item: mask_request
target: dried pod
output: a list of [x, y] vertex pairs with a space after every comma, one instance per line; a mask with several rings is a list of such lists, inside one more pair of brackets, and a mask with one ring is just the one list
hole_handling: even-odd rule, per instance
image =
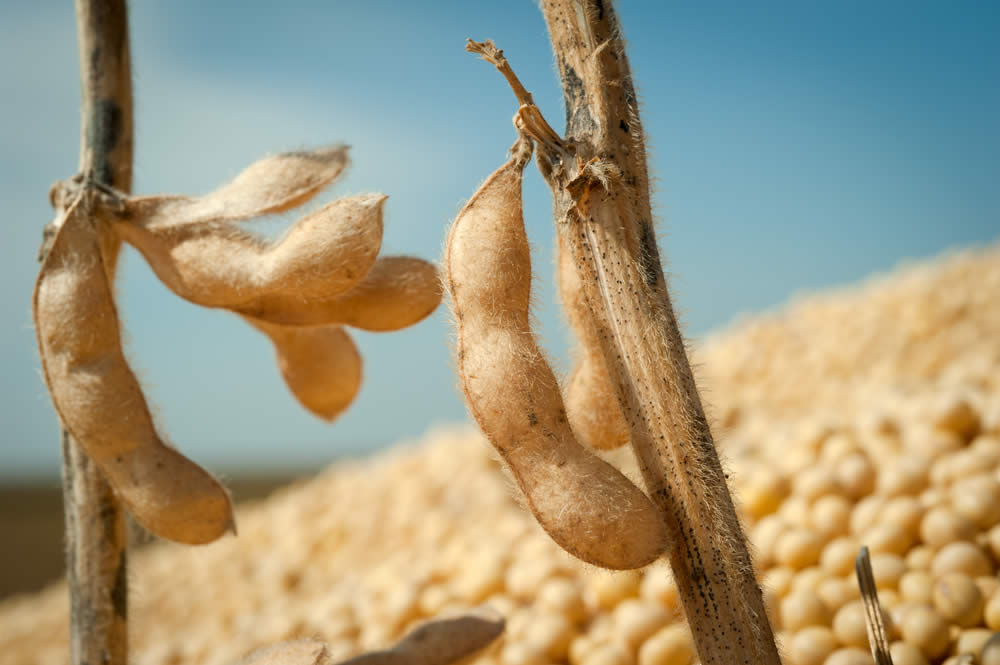
[[667, 547], [667, 530], [649, 498], [621, 473], [578, 443], [568, 423], [556, 378], [537, 345], [530, 327], [530, 254], [521, 211], [521, 185], [523, 169], [531, 154], [530, 143], [522, 139], [514, 148], [514, 157], [489, 177], [459, 214], [450, 232], [446, 252], [447, 281], [458, 329], [458, 367], [466, 398], [479, 425], [510, 468], [538, 522], [562, 548], [586, 562], [612, 569], [639, 568], [655, 560]]
[[432, 313], [440, 302], [441, 296], [440, 278], [434, 265], [421, 259], [401, 256], [379, 258], [365, 277], [348, 291], [332, 298], [303, 301], [297, 293], [279, 292], [260, 296], [253, 305], [239, 308], [240, 313], [276, 324], [299, 326], [341, 324], [376, 332], [397, 330], [416, 323]]
[[214, 192], [200, 197], [176, 196], [157, 196], [135, 197], [128, 201], [129, 216], [141, 222], [142, 226], [149, 230], [160, 228], [217, 222], [232, 222], [284, 211], [304, 203], [336, 179], [348, 163], [347, 148], [342, 145], [308, 151], [297, 151], [268, 156], [252, 164], [234, 179]]
[[183, 543], [209, 543], [231, 528], [233, 521], [230, 499], [225, 489], [207, 472], [161, 441], [154, 427], [145, 399], [122, 351], [118, 319], [102, 255], [98, 227], [106, 222], [85, 215], [81, 198], [67, 210], [40, 273], [34, 292], [33, 310], [44, 375], [62, 423], [102, 471], [138, 522], [159, 536]]
[[355, 344], [348, 333], [340, 326], [298, 327], [276, 325], [247, 317], [248, 322], [269, 337], [275, 348], [279, 367], [286, 384], [300, 403], [314, 415], [331, 422], [350, 405], [360, 388], [362, 377], [362, 359]]
[[132, 214], [115, 225], [115, 230], [142, 253], [161, 281], [179, 296], [199, 305], [235, 309], [255, 307], [256, 300], [281, 293], [299, 298], [300, 302], [338, 295], [358, 283], [372, 267], [381, 245], [383, 194], [370, 194], [334, 201], [300, 220], [278, 242], [270, 243], [228, 224], [229, 220], [172, 226], [149, 224], [146, 218]]
[[300, 639], [258, 649], [250, 653], [240, 661], [241, 665], [332, 665], [333, 661], [325, 643], [314, 639]]
[[600, 342], [589, 309], [592, 305], [588, 302], [569, 250], [560, 236], [558, 255], [558, 279], [559, 291], [570, 326], [574, 329], [579, 345], [576, 351], [577, 360], [564, 388], [567, 415], [571, 425], [582, 443], [594, 449], [613, 449], [628, 444], [630, 437], [629, 428], [621, 409], [600, 346]]
[[364, 654], [347, 661], [342, 665], [449, 665], [476, 653], [490, 644], [503, 632], [505, 622], [501, 616], [489, 610], [483, 609], [478, 612], [427, 622], [410, 631], [399, 643], [389, 650]]
[[[369, 653], [345, 661], [340, 665], [450, 665], [476, 653], [490, 644], [503, 632], [505, 623], [503, 618], [491, 610], [483, 608], [472, 613], [423, 623], [411, 631], [393, 648]], [[241, 661], [241, 665], [333, 665], [333, 661], [324, 643], [309, 638], [284, 643], [254, 651]]]

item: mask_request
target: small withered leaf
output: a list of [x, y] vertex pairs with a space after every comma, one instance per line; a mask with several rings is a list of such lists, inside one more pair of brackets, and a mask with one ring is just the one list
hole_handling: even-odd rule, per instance
[[418, 626], [404, 636], [402, 640], [390, 650], [368, 654], [346, 661], [344, 665], [449, 665], [474, 654], [492, 643], [504, 631], [505, 621], [499, 614], [486, 608], [481, 608], [474, 613], [429, 621]]
[[379, 257], [373, 267], [361, 281], [345, 292], [332, 298], [303, 300], [297, 293], [276, 292], [258, 297], [251, 306], [238, 308], [239, 313], [276, 324], [298, 326], [341, 324], [375, 332], [398, 330], [417, 323], [432, 313], [441, 300], [442, 290], [436, 266], [422, 259], [403, 256]]
[[138, 521], [156, 535], [182, 543], [205, 543], [216, 539], [232, 528], [233, 516], [228, 492], [209, 474], [159, 438], [141, 389], [123, 354], [118, 319], [101, 250], [101, 233], [109, 233], [107, 224], [84, 213], [81, 198], [67, 210], [42, 268], [34, 291], [33, 312], [45, 379], [63, 424], [103, 473]]
[[346, 146], [333, 146], [307, 151], [286, 152], [265, 157], [250, 165], [233, 180], [210, 194], [197, 197], [179, 196], [152, 196], [134, 197], [128, 201], [126, 216], [150, 229], [216, 222], [232, 222], [285, 211], [307, 201], [336, 179], [348, 164], [348, 150]]
[[359, 391], [362, 379], [362, 358], [350, 335], [340, 326], [296, 327], [273, 324], [245, 316], [248, 322], [267, 336], [275, 347], [279, 368], [288, 387], [296, 398], [306, 409], [323, 420], [332, 421], [348, 407]]

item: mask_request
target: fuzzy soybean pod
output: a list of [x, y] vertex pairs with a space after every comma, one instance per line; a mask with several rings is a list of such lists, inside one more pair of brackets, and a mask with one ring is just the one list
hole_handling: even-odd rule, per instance
[[340, 324], [375, 332], [392, 331], [417, 323], [434, 311], [441, 299], [440, 279], [435, 265], [418, 258], [403, 256], [391, 256], [379, 258], [361, 281], [345, 292], [330, 298], [311, 299], [305, 302], [297, 293], [279, 292], [259, 296], [251, 306], [242, 306], [237, 310], [248, 316], [271, 323], [290, 326], [306, 326]]
[[196, 544], [211, 542], [233, 527], [232, 507], [226, 490], [208, 473], [162, 441], [156, 431], [140, 387], [123, 354], [118, 319], [101, 251], [100, 232], [107, 232], [105, 221], [85, 214], [83, 197], [69, 206], [42, 267], [33, 297], [33, 310], [44, 375], [57, 410], [66, 429], [102, 471], [130, 511], [143, 526], [159, 536], [182, 543]]
[[115, 226], [122, 238], [138, 249], [164, 284], [182, 298], [203, 306], [242, 310], [256, 307], [256, 300], [280, 293], [296, 297], [300, 303], [340, 294], [359, 282], [373, 266], [381, 245], [383, 194], [371, 194], [337, 200], [302, 218], [280, 240], [269, 242], [229, 224], [229, 220], [165, 226], [151, 225], [134, 216]]
[[279, 368], [288, 387], [299, 402], [313, 414], [327, 421], [332, 421], [349, 406], [360, 389], [362, 378], [362, 360], [357, 348], [350, 335], [340, 326], [300, 327], [276, 325], [247, 317], [248, 322], [267, 336], [275, 347]]
[[630, 437], [628, 425], [619, 404], [600, 346], [600, 341], [588, 309], [593, 305], [588, 302], [569, 249], [561, 235], [558, 239], [558, 283], [560, 296], [570, 325], [575, 332], [578, 344], [574, 368], [565, 384], [565, 399], [567, 415], [571, 425], [583, 444], [595, 449], [613, 449], [628, 444]]
[[[340, 665], [448, 665], [462, 661], [492, 643], [503, 631], [505, 623], [502, 617], [488, 610], [480, 610], [473, 613], [426, 622], [409, 632], [400, 642], [390, 649], [363, 654], [345, 661]], [[316, 640], [304, 639], [284, 643], [255, 651], [242, 660], [241, 665], [335, 665], [324, 643]]]
[[334, 662], [325, 643], [315, 639], [305, 638], [258, 649], [250, 653], [240, 661], [240, 665], [333, 665]]
[[530, 326], [530, 255], [521, 209], [522, 172], [531, 155], [531, 143], [523, 139], [514, 145], [512, 158], [490, 176], [460, 212], [449, 233], [445, 258], [447, 281], [458, 329], [457, 354], [462, 386], [473, 416], [512, 472], [537, 521], [561, 547], [586, 562], [610, 569], [640, 568], [656, 559], [667, 547], [666, 527], [647, 496], [621, 473], [577, 442], [568, 421], [557, 380], [537, 345]]
[[160, 195], [135, 197], [129, 200], [128, 206], [130, 217], [141, 222], [148, 229], [215, 222], [234, 222], [266, 214], [284, 212], [307, 201], [335, 180], [343, 171], [349, 162], [346, 146], [331, 146], [312, 150], [286, 152], [264, 157], [249, 166], [235, 178], [210, 194], [199, 196]]
[[505, 621], [501, 616], [487, 609], [480, 609], [472, 613], [430, 621], [416, 627], [391, 649], [370, 653], [345, 661], [343, 665], [448, 665], [469, 657], [492, 643], [504, 631]]

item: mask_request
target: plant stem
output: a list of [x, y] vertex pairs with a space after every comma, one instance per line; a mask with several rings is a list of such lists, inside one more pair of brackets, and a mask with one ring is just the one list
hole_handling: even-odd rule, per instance
[[632, 441], [649, 495], [662, 512], [672, 537], [668, 553], [702, 665], [781, 665], [772, 631], [741, 528], [700, 399], [668, 293], [652, 223], [645, 149], [632, 80], [615, 12], [609, 0], [541, 0], [561, 78], [567, 114], [567, 135], [563, 149], [539, 137], [539, 164], [553, 191], [558, 233], [576, 263], [618, 399], [630, 427]]
[[80, 171], [86, 174], [91, 173], [96, 181], [128, 194], [132, 185], [133, 129], [132, 91], [127, 7], [125, 0], [76, 0], [81, 80], [81, 148]]
[[876, 665], [893, 665], [883, 613], [879, 600], [868, 547], [863, 545], [855, 561], [855, 569], [866, 614], [866, 628], [873, 657]]
[[[127, 535], [124, 510], [109, 484], [64, 428], [62, 432], [64, 510], [65, 514], [67, 575], [71, 607], [71, 662], [75, 665], [124, 665], [127, 661]], [[133, 146], [132, 98], [126, 0], [76, 0], [81, 77], [81, 146], [80, 171], [85, 179], [126, 192], [131, 191]], [[101, 252], [109, 278], [113, 277], [120, 242], [111, 234], [104, 233]]]

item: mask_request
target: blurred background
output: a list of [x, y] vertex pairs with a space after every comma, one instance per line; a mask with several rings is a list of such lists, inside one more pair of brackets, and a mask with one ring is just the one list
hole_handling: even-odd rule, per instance
[[[855, 281], [905, 261], [1000, 238], [1000, 8], [989, 2], [691, 3], [627, 0], [619, 5], [649, 141], [661, 240], [676, 304], [693, 342], [741, 315], [777, 306], [799, 292]], [[352, 146], [352, 167], [320, 201], [371, 190], [388, 193], [384, 253], [438, 258], [447, 224], [484, 178], [503, 161], [514, 136], [510, 121], [517, 104], [499, 73], [463, 50], [465, 38], [494, 38], [555, 128], [562, 127], [561, 97], [542, 16], [532, 1], [496, 2], [353, 0], [280, 3], [139, 0], [130, 4], [136, 107], [135, 192], [203, 193], [217, 187], [263, 153], [344, 141]], [[229, 314], [197, 308], [169, 294], [134, 251], [125, 251], [118, 286], [128, 353], [165, 433], [179, 448], [230, 482], [239, 501], [349, 455], [363, 454], [467, 416], [454, 384], [446, 310], [410, 329], [392, 334], [355, 333], [365, 362], [365, 382], [356, 403], [332, 426], [312, 418], [285, 390], [266, 339]], [[7, 536], [0, 552], [0, 595], [35, 588], [59, 574], [61, 563], [60, 457], [55, 416], [41, 379], [31, 322], [30, 299], [42, 226], [52, 217], [46, 193], [52, 181], [73, 175], [79, 152], [79, 85], [74, 16], [69, 2], [1, 0], [0, 5], [0, 196], [4, 209], [0, 294], [6, 325], [0, 328], [0, 527]], [[525, 183], [526, 218], [535, 253], [539, 332], [558, 367], [565, 370], [568, 343], [553, 292], [551, 197], [536, 172]], [[283, 229], [295, 214], [255, 225], [267, 234]]]

